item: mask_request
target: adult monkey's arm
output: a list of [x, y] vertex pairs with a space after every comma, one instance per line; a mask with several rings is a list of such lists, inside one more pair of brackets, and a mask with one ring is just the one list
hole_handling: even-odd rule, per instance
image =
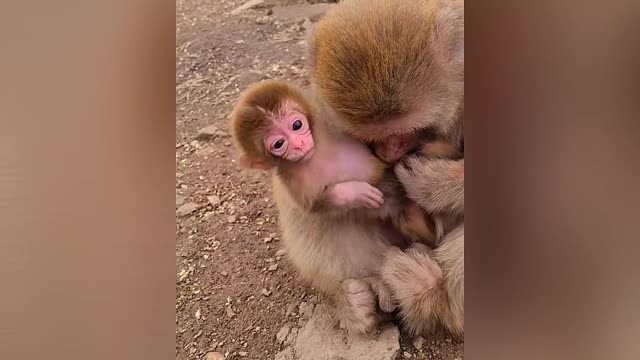
[[411, 156], [399, 163], [395, 169], [396, 174], [404, 186], [409, 197], [430, 213], [451, 214], [458, 216], [464, 216], [464, 160], [428, 159], [423, 157]]

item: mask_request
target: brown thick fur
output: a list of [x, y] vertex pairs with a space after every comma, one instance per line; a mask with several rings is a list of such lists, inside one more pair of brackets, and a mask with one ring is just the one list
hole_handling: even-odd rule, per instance
[[[366, 142], [384, 140], [390, 133], [411, 132], [427, 128], [437, 129], [444, 137], [459, 138], [461, 134], [458, 129], [462, 124], [460, 116], [463, 107], [464, 57], [462, 48], [464, 31], [462, 2], [434, 0], [346, 0], [330, 11], [317, 25], [310, 38], [311, 74], [320, 96], [339, 114], [345, 119], [344, 125], [346, 132]], [[391, 128], [387, 120], [400, 118], [416, 113], [420, 114], [406, 126], [396, 129]]]
[[379, 322], [385, 318], [384, 312], [393, 308], [390, 291], [379, 278], [380, 271], [386, 252], [402, 241], [401, 237], [389, 226], [378, 220], [358, 216], [328, 217], [322, 212], [307, 212], [294, 197], [281, 177], [273, 175], [273, 189], [274, 199], [279, 211], [279, 222], [288, 258], [297, 270], [301, 279], [321, 292], [331, 296], [336, 305], [337, 318], [342, 326], [354, 333], [368, 333], [376, 329]]
[[[389, 135], [413, 133], [428, 130], [464, 152], [463, 120], [464, 96], [464, 3], [457, 0], [345, 0], [335, 7], [318, 23], [310, 40], [311, 73], [316, 92], [335, 112], [334, 121], [349, 134], [365, 142], [383, 142]], [[439, 233], [444, 234], [440, 245], [430, 254], [413, 250], [403, 252], [393, 248], [387, 252], [381, 276], [392, 292], [408, 328], [417, 332], [426, 332], [441, 323], [454, 334], [462, 334], [464, 325], [464, 160], [428, 159], [414, 155], [402, 161], [395, 170], [410, 198], [439, 219]]]

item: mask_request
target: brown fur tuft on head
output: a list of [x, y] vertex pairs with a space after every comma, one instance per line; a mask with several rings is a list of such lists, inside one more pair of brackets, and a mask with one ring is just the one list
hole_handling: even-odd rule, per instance
[[230, 131], [236, 145], [242, 153], [254, 161], [273, 163], [274, 157], [267, 150], [264, 145], [264, 137], [271, 128], [274, 117], [280, 116], [287, 102], [291, 102], [295, 108], [306, 116], [310, 127], [312, 126], [314, 109], [299, 89], [284, 82], [268, 80], [259, 83], [246, 90], [236, 105], [231, 115]]
[[329, 104], [343, 119], [344, 130], [364, 141], [381, 141], [389, 135], [430, 127], [446, 132], [452, 129], [451, 119], [460, 111], [463, 94], [463, 62], [459, 61], [463, 36], [463, 2], [454, 0], [346, 0], [330, 10], [316, 26], [310, 40], [311, 75], [321, 98]]

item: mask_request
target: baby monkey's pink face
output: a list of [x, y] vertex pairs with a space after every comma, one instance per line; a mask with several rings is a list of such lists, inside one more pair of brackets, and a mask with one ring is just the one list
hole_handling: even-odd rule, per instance
[[273, 120], [273, 125], [265, 139], [265, 146], [272, 155], [282, 158], [288, 161], [295, 162], [309, 158], [313, 152], [314, 148], [314, 142], [307, 118], [304, 114], [294, 110], [288, 110], [284, 116], [278, 117]]

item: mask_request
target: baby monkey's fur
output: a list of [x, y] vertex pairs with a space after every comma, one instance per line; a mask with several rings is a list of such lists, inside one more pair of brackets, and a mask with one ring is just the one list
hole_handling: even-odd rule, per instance
[[[285, 83], [276, 81], [264, 81], [252, 87], [243, 94], [232, 113], [230, 127], [233, 138], [245, 161], [265, 169], [274, 169], [273, 184], [274, 199], [277, 205], [284, 244], [289, 258], [297, 268], [302, 278], [317, 289], [332, 296], [336, 302], [340, 321], [349, 331], [366, 332], [373, 330], [385, 312], [393, 311], [394, 306], [390, 294], [378, 277], [385, 254], [395, 246], [406, 248], [409, 244], [406, 238], [432, 245], [435, 236], [431, 220], [407, 199], [391, 168], [373, 155], [365, 145], [330, 127], [326, 118], [328, 114], [320, 101], [311, 101], [298, 89]], [[295, 109], [306, 116], [315, 142], [315, 151], [307, 162], [291, 162], [273, 155], [264, 144], [276, 117], [284, 115], [287, 107]], [[362, 182], [377, 187], [384, 195], [384, 203], [378, 208], [370, 209], [341, 207], [331, 201], [330, 192], [334, 186], [347, 182]]]

